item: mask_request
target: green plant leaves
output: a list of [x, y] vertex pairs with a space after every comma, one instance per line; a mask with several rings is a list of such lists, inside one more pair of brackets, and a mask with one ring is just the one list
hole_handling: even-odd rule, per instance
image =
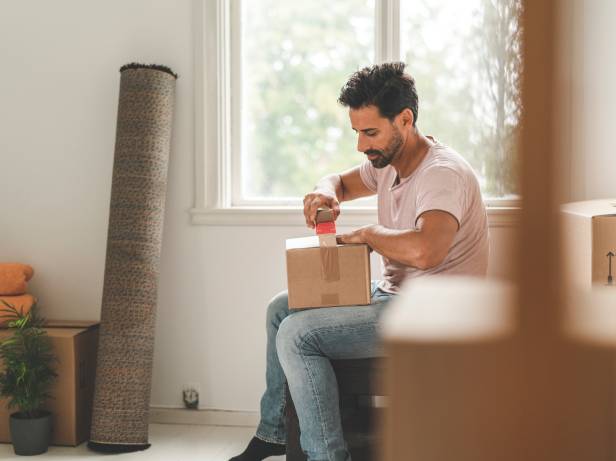
[[54, 355], [50, 339], [43, 328], [44, 320], [39, 314], [38, 309], [35, 304], [28, 313], [24, 314], [23, 310], [3, 301], [4, 306], [0, 311], [0, 319], [10, 319], [8, 325], [13, 334], [0, 343], [0, 360], [3, 366], [0, 376], [0, 396], [8, 398], [8, 408], [16, 407], [28, 418], [36, 417], [39, 413], [43, 404], [50, 397], [49, 393], [50, 387], [57, 375], [54, 370], [53, 365], [57, 359]]

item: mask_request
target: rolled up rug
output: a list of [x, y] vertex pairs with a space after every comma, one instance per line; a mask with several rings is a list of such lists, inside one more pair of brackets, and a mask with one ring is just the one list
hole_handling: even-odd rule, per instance
[[27, 282], [33, 277], [34, 271], [30, 265], [19, 263], [0, 263], [0, 296], [8, 296], [25, 294], [27, 290]]
[[172, 122], [176, 75], [167, 67], [155, 65], [129, 64], [121, 68], [120, 90], [113, 171], [97, 365], [90, 440], [87, 446], [96, 451], [117, 453], [148, 449], [148, 425], [152, 370], [157, 290]]

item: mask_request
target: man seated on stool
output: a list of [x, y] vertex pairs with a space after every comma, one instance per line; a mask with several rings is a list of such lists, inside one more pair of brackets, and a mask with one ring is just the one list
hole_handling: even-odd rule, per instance
[[383, 257], [384, 280], [372, 285], [372, 305], [289, 311], [287, 292], [280, 293], [270, 301], [267, 313], [266, 389], [261, 401], [261, 419], [255, 435], [244, 452], [230, 461], [259, 461], [268, 457], [285, 453], [284, 384], [286, 378], [297, 413], [301, 434], [300, 443], [309, 461], [342, 461], [351, 459], [342, 432], [336, 379], [329, 359], [352, 359], [377, 357], [381, 354], [377, 332], [378, 320], [387, 303], [398, 291], [403, 280], [439, 274], [485, 275], [488, 256], [488, 236], [487, 217], [478, 182], [472, 169], [460, 154], [432, 137], [423, 135], [417, 127], [418, 98], [413, 77], [404, 73], [404, 63], [387, 63], [362, 69], [353, 74], [342, 89], [338, 101], [349, 110], [351, 126], [358, 136], [357, 150], [367, 157], [360, 165], [342, 173], [324, 177], [304, 199], [304, 211], [307, 227], [314, 228], [317, 207], [330, 207], [338, 217], [340, 202], [377, 194], [379, 225], [369, 225], [339, 237], [340, 243], [366, 243]]

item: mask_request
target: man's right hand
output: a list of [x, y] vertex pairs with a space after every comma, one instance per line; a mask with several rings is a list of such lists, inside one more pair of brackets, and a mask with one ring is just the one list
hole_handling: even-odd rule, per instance
[[327, 207], [333, 210], [334, 218], [336, 220], [340, 212], [340, 207], [338, 199], [334, 196], [317, 190], [316, 191], [306, 194], [303, 201], [304, 205], [304, 214], [307, 227], [314, 228], [316, 219], [317, 209], [320, 207]]

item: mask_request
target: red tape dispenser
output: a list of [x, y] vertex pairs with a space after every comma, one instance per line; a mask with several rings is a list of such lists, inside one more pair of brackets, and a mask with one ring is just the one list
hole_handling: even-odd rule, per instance
[[326, 208], [318, 208], [316, 218], [316, 235], [331, 234], [336, 234], [336, 229], [333, 210]]

